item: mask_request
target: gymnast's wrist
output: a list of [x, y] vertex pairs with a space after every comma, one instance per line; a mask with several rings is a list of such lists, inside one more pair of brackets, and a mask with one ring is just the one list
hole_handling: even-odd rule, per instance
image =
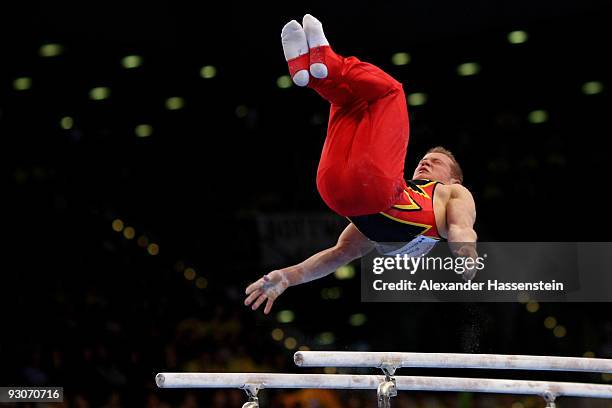
[[288, 287], [294, 286], [304, 282], [303, 269], [297, 265], [295, 266], [288, 267], [278, 271], [282, 273], [283, 279], [286, 283]]

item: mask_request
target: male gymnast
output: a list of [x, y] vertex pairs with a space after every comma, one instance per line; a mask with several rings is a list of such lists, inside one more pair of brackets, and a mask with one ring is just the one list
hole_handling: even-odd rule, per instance
[[[441, 147], [431, 148], [419, 162], [411, 180], [404, 180], [404, 166], [409, 136], [409, 122], [405, 96], [401, 83], [377, 67], [356, 58], [337, 55], [330, 47], [319, 20], [306, 13], [301, 25], [293, 19], [283, 27], [281, 37], [284, 53], [293, 82], [299, 86], [312, 88], [331, 104], [327, 134], [317, 172], [317, 188], [324, 202], [334, 211], [350, 221], [335, 245], [312, 256], [299, 264], [270, 272], [246, 288], [245, 304], [255, 310], [266, 300], [264, 314], [269, 313], [276, 298], [289, 287], [324, 277], [375, 248], [386, 255], [405, 254], [420, 256], [428, 252], [440, 240], [446, 239], [454, 255], [476, 259], [476, 234], [473, 227], [476, 217], [475, 203], [469, 190], [463, 186], [462, 170], [451, 152]], [[470, 280], [476, 275], [475, 269], [464, 272], [463, 279]]]

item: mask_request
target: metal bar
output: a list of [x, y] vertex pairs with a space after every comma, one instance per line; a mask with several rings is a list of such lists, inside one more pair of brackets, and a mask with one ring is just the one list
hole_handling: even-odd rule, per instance
[[365, 367], [378, 368], [386, 366], [403, 367], [438, 368], [471, 368], [494, 369], [534, 370], [595, 372], [612, 373], [612, 359], [544, 356], [512, 355], [478, 354], [425, 353], [369, 352], [336, 351], [332, 352], [312, 351], [301, 351], [295, 353], [294, 358], [295, 364], [302, 367]]
[[[159, 388], [235, 388], [244, 389], [254, 385], [260, 388], [305, 388], [348, 389], [377, 389], [379, 385], [385, 381], [385, 377], [380, 375], [306, 374], [229, 373], [160, 373], [155, 377]], [[612, 385], [558, 382], [489, 379], [477, 378], [432, 377], [413, 376], [395, 376], [397, 391], [442, 391], [467, 392], [517, 394], [567, 396], [601, 398], [612, 398]]]

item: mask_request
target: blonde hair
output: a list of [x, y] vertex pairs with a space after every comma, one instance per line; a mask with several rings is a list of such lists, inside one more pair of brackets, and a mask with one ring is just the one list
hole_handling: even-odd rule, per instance
[[428, 150], [426, 154], [431, 153], [440, 153], [445, 155], [450, 158], [452, 163], [451, 166], [451, 177], [458, 180], [461, 185], [463, 182], [463, 172], [460, 166], [452, 152], [441, 146], [437, 146]]

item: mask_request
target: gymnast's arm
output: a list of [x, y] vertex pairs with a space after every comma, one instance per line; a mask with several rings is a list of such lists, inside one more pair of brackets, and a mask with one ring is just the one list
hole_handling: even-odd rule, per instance
[[351, 223], [345, 229], [334, 246], [317, 253], [299, 264], [271, 272], [247, 287], [245, 305], [251, 305], [253, 310], [257, 309], [263, 302], [268, 301], [264, 310], [265, 314], [269, 313], [274, 301], [286, 288], [321, 278], [330, 274], [340, 267], [366, 254], [373, 249], [375, 244], [367, 238]]
[[[461, 185], [457, 184], [453, 189], [446, 208], [447, 234], [447, 239], [451, 250], [455, 256], [462, 257], [468, 257], [475, 260], [478, 255], [476, 248], [477, 235], [473, 228], [476, 218], [475, 202], [469, 190]], [[469, 279], [473, 278], [473, 274], [466, 274], [464, 278]]]
[[374, 248], [374, 243], [367, 238], [351, 223], [350, 223], [341, 234], [336, 245], [320, 252], [312, 256], [303, 262], [288, 269], [287, 275], [291, 286], [321, 278], [333, 272], [342, 266], [366, 254]]

